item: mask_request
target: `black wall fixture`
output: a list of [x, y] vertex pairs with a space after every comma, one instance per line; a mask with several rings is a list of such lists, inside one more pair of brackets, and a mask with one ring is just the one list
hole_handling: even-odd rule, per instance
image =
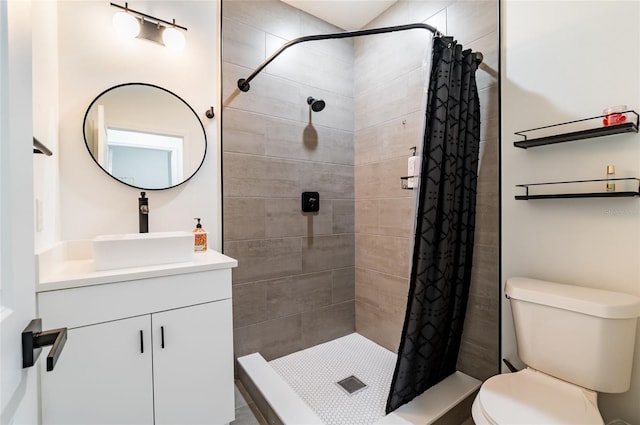
[[[443, 36], [436, 27], [422, 23], [414, 23], [403, 25], [368, 29], [325, 34], [303, 36], [292, 40], [286, 43], [282, 46], [261, 64], [246, 78], [240, 78], [237, 82], [237, 86], [240, 91], [246, 92], [250, 90], [250, 82], [271, 62], [286, 49], [296, 44], [304, 42], [332, 39], [338, 39], [379, 34], [416, 29], [422, 29], [430, 31], [437, 37]], [[480, 52], [476, 52], [476, 57], [478, 66], [482, 61], [483, 57]]]
[[42, 319], [33, 319], [22, 333], [22, 348], [23, 368], [32, 367], [40, 355], [42, 347], [51, 345], [52, 347], [46, 359], [46, 371], [53, 371], [67, 339], [67, 328], [63, 328], [45, 331], [42, 331]]
[[319, 212], [320, 201], [319, 192], [302, 192], [302, 212]]
[[33, 138], [33, 153], [42, 154], [47, 155], [45, 156], [50, 156], [52, 155], [52, 151], [45, 146], [44, 144], [34, 137]]

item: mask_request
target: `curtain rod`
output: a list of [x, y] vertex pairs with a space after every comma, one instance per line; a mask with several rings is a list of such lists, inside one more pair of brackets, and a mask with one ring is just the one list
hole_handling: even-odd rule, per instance
[[[242, 78], [237, 81], [238, 89], [244, 92], [250, 91], [250, 82], [270, 63], [286, 49], [296, 44], [304, 42], [331, 39], [337, 39], [378, 34], [415, 29], [425, 29], [431, 32], [437, 37], [444, 36], [436, 28], [430, 25], [422, 23], [409, 24], [361, 30], [347, 31], [338, 33], [334, 33], [304, 36], [292, 40], [286, 43], [282, 46], [253, 71], [246, 79]], [[483, 58], [482, 53], [476, 52], [478, 65], [482, 62]]]

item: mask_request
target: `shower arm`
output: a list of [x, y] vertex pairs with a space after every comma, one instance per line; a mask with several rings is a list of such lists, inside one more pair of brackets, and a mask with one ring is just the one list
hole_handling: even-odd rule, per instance
[[[331, 39], [338, 39], [378, 34], [415, 29], [424, 29], [431, 32], [438, 37], [443, 35], [436, 28], [430, 25], [421, 23], [410, 24], [360, 30], [349, 31], [334, 33], [304, 36], [292, 40], [286, 43], [282, 46], [253, 71], [246, 79], [242, 78], [237, 81], [238, 89], [244, 92], [250, 91], [250, 83], [262, 70], [286, 49], [296, 44], [304, 42]], [[481, 63], [483, 58], [481, 52], [476, 52], [478, 65]]]

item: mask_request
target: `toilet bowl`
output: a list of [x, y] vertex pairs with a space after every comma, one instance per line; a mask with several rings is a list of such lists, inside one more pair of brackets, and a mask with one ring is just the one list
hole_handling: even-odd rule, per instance
[[484, 383], [472, 406], [472, 414], [476, 425], [527, 424], [549, 424], [601, 425], [604, 423], [597, 406], [597, 393], [547, 375], [529, 368], [517, 372], [494, 376]]
[[597, 405], [597, 392], [620, 393], [629, 390], [637, 322], [640, 312], [640, 298], [626, 294], [524, 278], [513, 278], [506, 281], [505, 292], [510, 301], [514, 322], [518, 355], [527, 368], [517, 372], [497, 375], [484, 382], [472, 405], [472, 416], [476, 425], [550, 424], [600, 425], [604, 424]]

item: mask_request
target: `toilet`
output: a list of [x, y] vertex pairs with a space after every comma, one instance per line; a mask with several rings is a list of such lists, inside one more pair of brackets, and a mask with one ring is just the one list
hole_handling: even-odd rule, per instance
[[637, 321], [640, 314], [640, 298], [625, 294], [526, 278], [511, 278], [506, 283], [505, 292], [510, 301], [514, 321], [518, 355], [528, 367], [517, 372], [497, 375], [484, 382], [473, 403], [472, 416], [476, 425], [533, 424], [604, 424], [597, 405], [597, 392], [618, 393], [626, 392], [630, 385]]

